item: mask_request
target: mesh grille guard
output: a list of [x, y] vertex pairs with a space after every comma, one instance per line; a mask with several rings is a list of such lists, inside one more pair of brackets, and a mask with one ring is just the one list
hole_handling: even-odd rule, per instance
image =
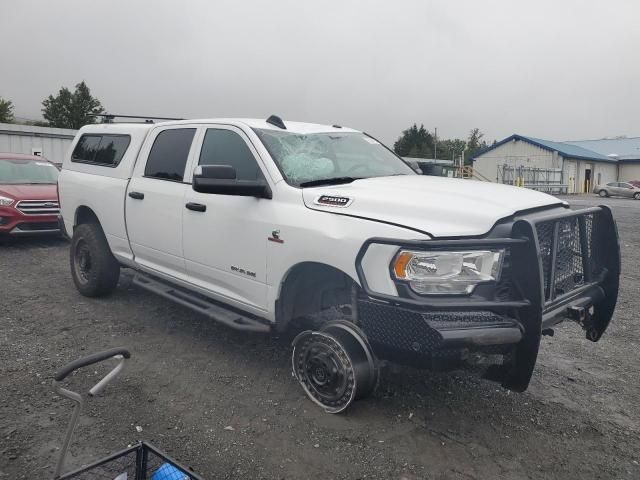
[[601, 280], [606, 272], [602, 256], [604, 250], [603, 239], [600, 231], [602, 224], [599, 217], [603, 212], [594, 212], [553, 220], [542, 221], [536, 224], [536, 233], [539, 245], [544, 287], [544, 296], [546, 304], [552, 302], [557, 298], [567, 294], [595, 280]]
[[[601, 288], [603, 294], [615, 303], [617, 299], [621, 259], [617, 229], [610, 209], [606, 205], [582, 210], [568, 211], [558, 215], [537, 217], [531, 221], [535, 237], [535, 243], [538, 254], [542, 288], [542, 302], [544, 313], [549, 312], [597, 288]], [[526, 219], [519, 221], [530, 221]]]
[[[503, 386], [515, 391], [524, 391], [529, 383], [537, 358], [542, 331], [567, 318], [578, 322], [586, 333], [586, 338], [594, 342], [599, 340], [610, 322], [617, 302], [620, 270], [620, 250], [616, 225], [610, 209], [606, 205], [580, 210], [559, 207], [517, 214], [500, 222], [483, 238], [407, 241], [385, 238], [372, 238], [364, 243], [356, 259], [356, 269], [364, 295], [371, 301], [389, 306], [410, 309], [416, 312], [460, 312], [487, 311], [516, 318], [523, 330], [522, 338], [513, 350], [511, 362], [502, 369], [499, 378]], [[464, 296], [422, 296], [398, 289], [399, 296], [381, 294], [371, 290], [364, 276], [362, 262], [369, 247], [375, 244], [389, 245], [423, 251], [496, 247], [505, 248], [508, 252], [508, 276], [503, 275], [501, 281], [509, 283], [488, 285], [484, 288], [477, 287], [473, 294]]]

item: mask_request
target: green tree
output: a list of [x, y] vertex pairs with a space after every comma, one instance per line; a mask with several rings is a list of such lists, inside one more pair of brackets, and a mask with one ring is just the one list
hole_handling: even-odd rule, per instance
[[483, 139], [484, 135], [479, 128], [473, 128], [470, 132], [467, 142], [467, 149], [465, 153], [465, 163], [470, 163], [470, 159], [474, 156], [474, 154], [487, 147], [487, 142]]
[[417, 124], [415, 124], [402, 132], [402, 134], [394, 144], [394, 151], [399, 155], [405, 157], [431, 158], [433, 155], [434, 140], [432, 135], [425, 129], [423, 125], [417, 128]]
[[14, 107], [12, 102], [8, 100], [4, 100], [1, 96], [0, 98], [0, 123], [13, 123], [15, 119], [13, 112]]
[[438, 140], [438, 156], [440, 159], [453, 160], [459, 158], [460, 154], [464, 151], [466, 143], [464, 140], [459, 139]]
[[50, 95], [42, 102], [43, 108], [42, 107], [43, 116], [48, 122], [51, 127], [63, 128], [78, 129], [87, 124], [91, 124], [95, 123], [96, 118], [90, 115], [104, 113], [104, 109], [99, 100], [91, 95], [89, 87], [83, 81], [77, 84], [73, 93], [65, 87], [61, 88], [57, 96]]

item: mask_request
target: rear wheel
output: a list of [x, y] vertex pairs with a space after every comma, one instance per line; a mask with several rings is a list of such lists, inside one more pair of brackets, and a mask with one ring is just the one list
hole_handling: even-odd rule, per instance
[[608, 192], [607, 194], [606, 190], [600, 190], [599, 192], [599, 196], [602, 197], [608, 197]]
[[120, 271], [119, 264], [112, 254], [104, 234], [100, 226], [94, 223], [80, 224], [75, 230], [71, 241], [70, 256], [70, 264], [72, 277], [77, 289], [82, 295], [90, 297], [97, 297], [109, 294], [116, 288]]

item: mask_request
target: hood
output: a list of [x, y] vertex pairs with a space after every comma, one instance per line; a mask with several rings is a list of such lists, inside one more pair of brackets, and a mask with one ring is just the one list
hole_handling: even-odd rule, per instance
[[[481, 181], [417, 175], [405, 175], [357, 180], [349, 184], [308, 188], [303, 188], [303, 201], [308, 208], [337, 214], [350, 215], [400, 225], [425, 232], [435, 237], [484, 235], [501, 219], [512, 215], [519, 211], [539, 207], [555, 205], [566, 205], [566, 203], [550, 195], [528, 189]], [[319, 202], [320, 196], [327, 196]]]
[[57, 200], [57, 191], [56, 184], [0, 184], [0, 195], [12, 198], [18, 200]]

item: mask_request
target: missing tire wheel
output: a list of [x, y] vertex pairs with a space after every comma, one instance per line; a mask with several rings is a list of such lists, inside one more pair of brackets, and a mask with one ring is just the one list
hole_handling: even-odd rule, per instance
[[353, 325], [343, 321], [337, 321], [326, 324], [321, 331], [305, 331], [298, 335], [293, 342], [292, 366], [294, 375], [309, 398], [329, 413], [339, 413], [345, 410], [353, 401], [367, 396], [375, 389], [378, 379], [378, 372], [375, 357], [364, 335]]

